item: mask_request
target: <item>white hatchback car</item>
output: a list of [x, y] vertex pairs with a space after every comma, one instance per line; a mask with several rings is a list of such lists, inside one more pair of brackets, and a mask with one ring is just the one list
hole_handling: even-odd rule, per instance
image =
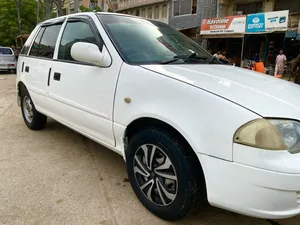
[[28, 39], [20, 54], [17, 72], [17, 83], [18, 99], [26, 125], [31, 129], [36, 130], [44, 128], [48, 116], [122, 155], [126, 161], [128, 174], [133, 190], [144, 206], [157, 216], [167, 220], [176, 220], [186, 215], [205, 196], [211, 205], [248, 215], [263, 218], [285, 218], [300, 214], [300, 87], [295, 84], [244, 69], [222, 65], [196, 43], [164, 23], [125, 15], [104, 13], [81, 13], [53, 19], [43, 22], [36, 27]]
[[0, 45], [0, 71], [8, 71], [12, 70], [12, 71], [16, 72], [16, 58], [12, 49], [7, 47], [1, 47]]

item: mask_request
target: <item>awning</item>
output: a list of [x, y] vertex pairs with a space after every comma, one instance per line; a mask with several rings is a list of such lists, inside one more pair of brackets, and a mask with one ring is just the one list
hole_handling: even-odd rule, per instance
[[230, 33], [232, 34], [219, 34], [213, 35], [209, 34], [205, 34], [199, 35], [203, 38], [206, 39], [221, 38], [243, 38], [244, 36], [244, 34], [234, 34]]

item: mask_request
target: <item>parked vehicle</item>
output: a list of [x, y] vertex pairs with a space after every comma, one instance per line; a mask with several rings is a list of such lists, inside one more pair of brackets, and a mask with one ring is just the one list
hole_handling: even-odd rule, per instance
[[12, 49], [7, 47], [0, 47], [0, 71], [14, 71], [15, 74], [16, 72], [16, 58]]
[[31, 130], [39, 130], [45, 127], [48, 116], [105, 146], [123, 156], [126, 162], [128, 175], [133, 189], [138, 198], [146, 208], [156, 215], [166, 220], [176, 220], [186, 215], [203, 196], [211, 205], [247, 215], [263, 218], [285, 218], [300, 214], [300, 109], [299, 102], [300, 90], [298, 85], [248, 70], [230, 66], [222, 65], [196, 43], [164, 23], [144, 19], [127, 15], [104, 13], [79, 13], [49, 20], [38, 25], [29, 37], [20, 54], [17, 72], [17, 84], [18, 100], [25, 123]]

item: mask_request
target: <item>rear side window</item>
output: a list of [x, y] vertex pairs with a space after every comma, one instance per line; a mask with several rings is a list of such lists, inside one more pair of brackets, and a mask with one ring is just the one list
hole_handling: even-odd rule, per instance
[[12, 55], [13, 53], [11, 49], [7, 48], [1, 48], [0, 46], [0, 56], [1, 54], [4, 55]]
[[[71, 53], [70, 53], [72, 45], [77, 42], [86, 42], [95, 44], [99, 46], [97, 42], [97, 40], [90, 26], [86, 23], [82, 21], [75, 21], [73, 22], [68, 22], [63, 33], [60, 44], [59, 48], [58, 59], [72, 61], [76, 61], [71, 57]], [[102, 46], [100, 46], [100, 51], [102, 48]]]
[[42, 27], [36, 37], [32, 45], [29, 55], [32, 56], [38, 56], [38, 50], [40, 41], [43, 33], [45, 29], [46, 28]]
[[52, 59], [53, 57], [55, 46], [60, 29], [62, 25], [61, 24], [58, 24], [47, 27], [43, 27], [38, 34], [33, 44], [29, 55], [46, 58]]

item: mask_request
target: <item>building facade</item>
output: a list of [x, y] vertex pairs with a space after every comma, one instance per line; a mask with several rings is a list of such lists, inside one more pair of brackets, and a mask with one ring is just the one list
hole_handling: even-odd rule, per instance
[[169, 0], [169, 25], [174, 28], [181, 31], [183, 33], [193, 39], [198, 40], [199, 30], [202, 18], [208, 18], [215, 17], [216, 15], [217, 4], [218, 0]]
[[157, 20], [166, 23], [170, 22], [168, 20], [169, 7], [168, 0], [119, 0], [117, 4], [116, 12], [126, 14], [138, 16], [150, 19]]
[[[212, 53], [225, 50], [228, 52], [228, 57], [233, 58], [237, 65], [244, 65], [246, 61], [251, 60], [255, 54], [259, 54], [261, 62], [262, 60], [267, 65], [274, 64], [275, 59], [280, 49], [283, 49], [289, 60], [298, 55], [300, 46], [300, 2], [293, 0], [218, 0], [218, 4], [216, 6], [215, 22], [218, 23], [218, 18], [220, 19], [224, 18], [229, 21], [233, 21], [237, 18], [244, 17], [244, 26], [245, 28], [243, 32], [236, 32], [228, 29], [224, 32], [207, 34], [202, 31], [200, 36], [203, 46]], [[251, 31], [250, 27], [256, 24], [247, 18], [257, 19], [256, 20], [265, 27], [271, 22], [280, 26], [280, 22], [286, 22], [286, 26], [285, 29], [276, 29], [276, 27], [272, 30], [255, 30]], [[207, 22], [209, 17], [201, 17], [205, 19], [203, 23]], [[279, 22], [283, 17], [283, 21]], [[208, 28], [208, 24], [204, 24]]]

